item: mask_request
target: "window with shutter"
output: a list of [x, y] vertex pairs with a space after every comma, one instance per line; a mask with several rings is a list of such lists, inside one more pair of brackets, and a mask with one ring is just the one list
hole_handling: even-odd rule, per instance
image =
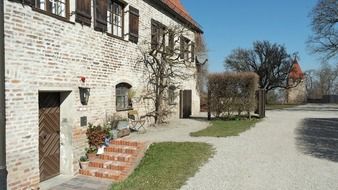
[[98, 31], [105, 32], [107, 31], [107, 15], [108, 1], [106, 0], [94, 0], [94, 14], [95, 12], [94, 17], [95, 15], [94, 29]]
[[80, 23], [84, 25], [91, 26], [91, 18], [92, 20], [91, 11], [91, 0], [76, 0], [76, 16], [75, 21]]
[[130, 6], [129, 9], [129, 41], [136, 43], [138, 43], [139, 31], [139, 10], [135, 8]]

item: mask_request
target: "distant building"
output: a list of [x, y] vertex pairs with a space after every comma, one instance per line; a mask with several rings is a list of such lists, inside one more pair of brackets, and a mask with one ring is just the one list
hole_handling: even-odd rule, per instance
[[288, 78], [288, 82], [290, 86], [296, 85], [299, 81], [299, 83], [296, 87], [288, 89], [286, 95], [288, 105], [289, 104], [301, 104], [306, 102], [306, 83], [304, 74], [301, 69], [300, 65], [297, 60], [296, 58], [294, 61], [293, 68], [290, 73]]

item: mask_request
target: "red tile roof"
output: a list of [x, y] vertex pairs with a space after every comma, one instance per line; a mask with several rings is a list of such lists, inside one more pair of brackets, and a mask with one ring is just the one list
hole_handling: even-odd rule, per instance
[[180, 0], [162, 0], [163, 4], [164, 3], [171, 9], [188, 21], [191, 24], [198, 29], [202, 31], [201, 26], [191, 17], [182, 4]]
[[291, 78], [295, 80], [300, 79], [304, 79], [304, 74], [301, 69], [300, 65], [297, 60], [298, 59], [295, 59], [293, 65], [293, 67], [290, 73], [289, 74], [289, 78]]

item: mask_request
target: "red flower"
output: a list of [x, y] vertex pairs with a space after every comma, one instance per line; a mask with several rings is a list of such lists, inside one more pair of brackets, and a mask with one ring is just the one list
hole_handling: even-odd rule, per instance
[[81, 75], [80, 80], [83, 82], [85, 82], [86, 78], [82, 76]]

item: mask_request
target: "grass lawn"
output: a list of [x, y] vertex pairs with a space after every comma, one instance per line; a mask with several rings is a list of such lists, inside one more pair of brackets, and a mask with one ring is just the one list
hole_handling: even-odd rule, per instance
[[276, 110], [280, 109], [291, 108], [299, 105], [291, 104], [274, 104], [272, 105], [266, 105], [266, 110]]
[[185, 142], [180, 143], [178, 142], [167, 142], [163, 143], [155, 143], [150, 146], [141, 162], [132, 175], [122, 182], [117, 184], [113, 184], [112, 190], [120, 190], [124, 189], [133, 190], [149, 190], [172, 189], [179, 189], [189, 177], [193, 176], [199, 168], [202, 165], [213, 155], [214, 151], [211, 145], [205, 143]]
[[256, 123], [260, 120], [257, 119], [254, 119], [250, 120], [232, 120], [228, 121], [220, 120], [215, 120], [211, 121], [211, 126], [205, 129], [196, 132], [190, 133], [191, 136], [198, 137], [200, 136], [217, 137], [238, 136], [241, 133], [251, 128]]

